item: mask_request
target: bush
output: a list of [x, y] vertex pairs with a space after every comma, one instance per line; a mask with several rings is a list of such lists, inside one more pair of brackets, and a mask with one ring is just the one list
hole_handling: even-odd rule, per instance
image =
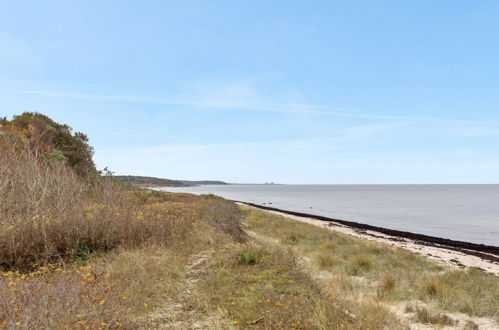
[[58, 124], [44, 115], [33, 113], [25, 113], [9, 121], [0, 117], [0, 268], [30, 270], [38, 266], [63, 259], [85, 264], [94, 251], [106, 251], [119, 247], [134, 247], [144, 244], [164, 246], [184, 242], [186, 237], [199, 228], [195, 222], [204, 221], [233, 237], [238, 242], [244, 241], [246, 236], [241, 227], [243, 215], [240, 209], [233, 203], [214, 196], [201, 197], [185, 194], [175, 195], [161, 192], [133, 189], [112, 177], [107, 170], [104, 176], [96, 172], [91, 158], [92, 150], [85, 135], [81, 133], [72, 133], [70, 126]]
[[7, 134], [26, 140], [29, 148], [37, 154], [41, 158], [47, 160], [64, 160], [78, 175], [83, 176], [95, 171], [95, 165], [92, 159], [93, 149], [88, 143], [88, 137], [79, 131], [74, 133], [70, 126], [57, 123], [48, 117], [38, 113], [26, 112], [21, 115], [15, 116], [10, 122], [5, 118], [0, 118], [0, 130]]
[[0, 138], [0, 216], [0, 267], [7, 268], [31, 269], [39, 265], [62, 259], [78, 260], [83, 263], [86, 255], [95, 251], [105, 251], [120, 246], [136, 246], [146, 242], [160, 245], [171, 244], [177, 238], [185, 237], [192, 229], [201, 204], [192, 206], [176, 202], [152, 202], [146, 203], [135, 197], [134, 193], [124, 189], [123, 185], [107, 177], [81, 178], [65, 162], [55, 161], [47, 164], [21, 140], [2, 134]]

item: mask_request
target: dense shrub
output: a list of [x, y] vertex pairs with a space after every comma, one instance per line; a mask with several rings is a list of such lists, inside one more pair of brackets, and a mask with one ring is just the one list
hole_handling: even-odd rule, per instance
[[59, 160], [63, 160], [81, 176], [95, 171], [95, 166], [92, 159], [93, 149], [88, 143], [88, 137], [79, 131], [74, 133], [70, 126], [58, 123], [46, 116], [38, 113], [27, 112], [15, 117], [10, 121], [5, 118], [0, 118], [0, 132], [21, 138], [27, 141], [28, 147], [40, 157], [49, 160], [55, 159]]
[[180, 195], [176, 197], [165, 193], [126, 189], [124, 185], [109, 177], [80, 177], [63, 161], [53, 161], [48, 164], [39, 158], [35, 152], [22, 140], [3, 134], [0, 138], [0, 220], [0, 268], [32, 269], [38, 265], [60, 260], [75, 260], [84, 261], [86, 255], [95, 251], [106, 251], [119, 246], [129, 247], [144, 244], [166, 245], [180, 241], [196, 227], [195, 221], [205, 221], [227, 233], [232, 234], [238, 241], [242, 240], [243, 233], [240, 227], [241, 213], [234, 204], [218, 198], [214, 199]]

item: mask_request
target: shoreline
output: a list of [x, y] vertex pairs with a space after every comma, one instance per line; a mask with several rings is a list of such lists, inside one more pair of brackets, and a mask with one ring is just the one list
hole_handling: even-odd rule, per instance
[[403, 248], [423, 255], [439, 263], [445, 264], [455, 268], [468, 268], [475, 267], [499, 276], [499, 247], [453, 240], [431, 236], [395, 230], [349, 221], [330, 218], [322, 216], [291, 211], [240, 201], [233, 201], [236, 203], [260, 209], [299, 221], [337, 231], [354, 236]]

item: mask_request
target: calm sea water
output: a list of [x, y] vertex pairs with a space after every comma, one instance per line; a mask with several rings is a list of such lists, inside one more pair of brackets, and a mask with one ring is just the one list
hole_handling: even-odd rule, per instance
[[363, 223], [393, 229], [470, 242], [499, 246], [499, 185], [222, 185], [180, 188], [164, 188], [168, 191], [201, 194], [212, 193], [228, 199], [237, 200], [284, 209]]

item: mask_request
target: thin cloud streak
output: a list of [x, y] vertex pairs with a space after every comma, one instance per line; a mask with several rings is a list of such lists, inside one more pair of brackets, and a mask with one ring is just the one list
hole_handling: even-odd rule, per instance
[[232, 151], [236, 148], [253, 147], [263, 147], [271, 145], [275, 147], [286, 148], [292, 147], [295, 148], [307, 148], [311, 146], [328, 145], [332, 143], [339, 143], [352, 142], [369, 138], [378, 134], [394, 129], [406, 126], [406, 123], [393, 123], [389, 124], [383, 123], [378, 124], [372, 124], [353, 126], [348, 128], [341, 135], [330, 137], [312, 137], [297, 139], [287, 139], [268, 141], [245, 141], [226, 143], [196, 144], [168, 144], [164, 145], [140, 148], [103, 149], [98, 150], [98, 152], [143, 152], [148, 153], [165, 152], [169, 152], [182, 149], [197, 150], [216, 149], [227, 148]]
[[368, 114], [347, 112], [345, 108], [340, 108], [318, 105], [307, 104], [285, 103], [261, 102], [256, 103], [237, 100], [217, 100], [205, 101], [196, 99], [192, 100], [176, 98], [165, 98], [122, 95], [117, 94], [113, 95], [98, 94], [92, 93], [75, 93], [35, 90], [12, 89], [8, 88], [0, 88], [0, 92], [5, 93], [9, 93], [56, 97], [109, 101], [143, 103], [185, 106], [204, 108], [231, 109], [280, 113], [303, 114], [317, 115], [347, 118], [392, 120], [418, 122], [426, 122], [456, 124], [464, 124], [495, 125], [499, 125], [499, 122], [454, 119], [450, 119], [434, 117], [426, 117]]

